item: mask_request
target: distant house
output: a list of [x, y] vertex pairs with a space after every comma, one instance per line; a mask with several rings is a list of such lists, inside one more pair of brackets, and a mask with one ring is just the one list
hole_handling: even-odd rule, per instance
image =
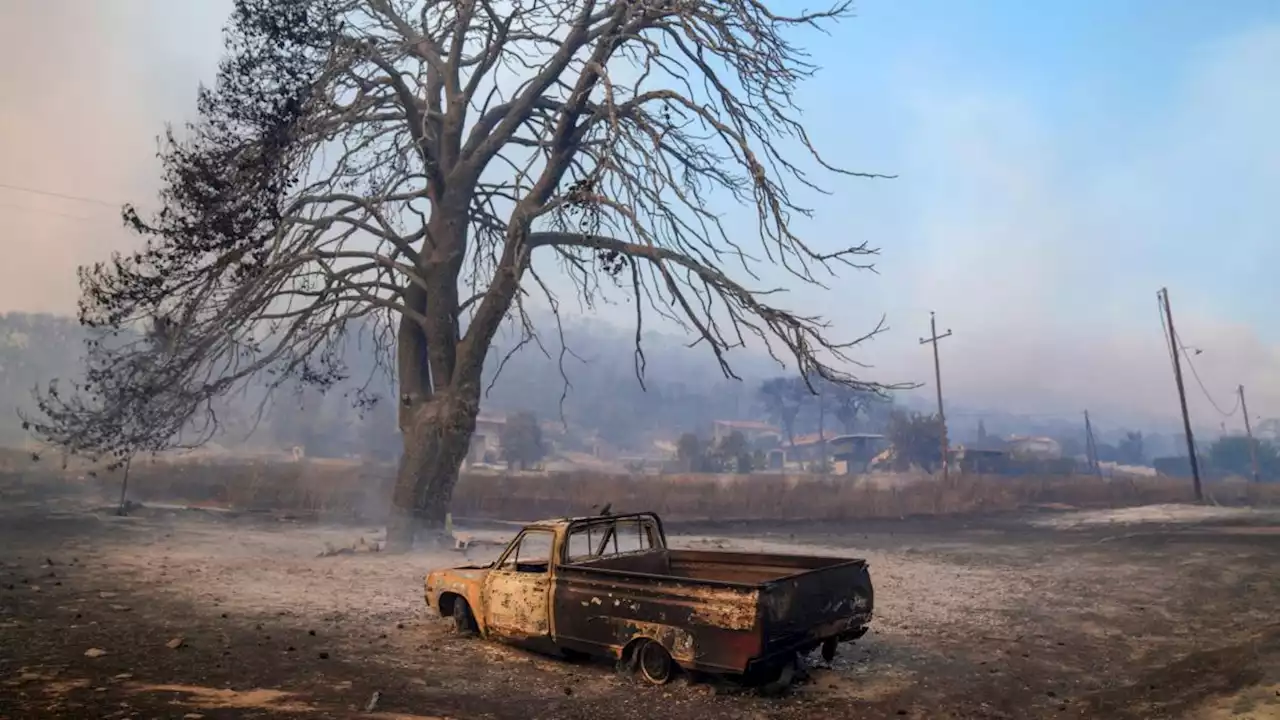
[[846, 474], [864, 473], [868, 470], [873, 459], [888, 446], [889, 442], [884, 435], [871, 433], [853, 433], [832, 437], [827, 443], [829, 455], [837, 473]]
[[[825, 455], [835, 473], [857, 473], [866, 471], [873, 458], [889, 444], [883, 435], [868, 433], [840, 434], [828, 433], [824, 436], [814, 433], [796, 437], [794, 443], [775, 451], [784, 463], [801, 464], [819, 462], [823, 458], [825, 441]], [[776, 469], [778, 461], [771, 459], [770, 467]]]
[[982, 447], [962, 446], [949, 453], [949, 463], [961, 473], [966, 474], [1006, 474], [1009, 469], [1009, 455], [1003, 450], [990, 447]]
[[712, 441], [718, 442], [728, 437], [735, 432], [741, 433], [749, 444], [754, 445], [763, 440], [779, 440], [782, 434], [776, 427], [764, 422], [747, 420], [714, 420], [712, 431]]
[[[818, 461], [823, 451], [822, 443], [824, 439], [828, 441], [834, 438], [834, 434], [826, 434], [825, 438], [817, 433], [794, 436], [794, 441], [782, 448], [785, 462], [790, 463], [801, 463]], [[830, 458], [830, 448], [827, 448], [827, 454]]]
[[1044, 437], [1035, 437], [1015, 436], [1007, 439], [1006, 446], [1008, 454], [1014, 457], [1043, 460], [1062, 459], [1062, 448], [1060, 443], [1052, 438]]

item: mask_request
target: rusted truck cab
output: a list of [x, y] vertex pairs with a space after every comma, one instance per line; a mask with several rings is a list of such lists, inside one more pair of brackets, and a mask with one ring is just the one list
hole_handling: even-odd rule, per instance
[[652, 512], [549, 520], [527, 525], [491, 565], [435, 570], [425, 578], [425, 601], [443, 616], [453, 618], [459, 630], [539, 650], [613, 658], [655, 684], [668, 681], [676, 668], [737, 676], [766, 684], [788, 678], [797, 656], [820, 647], [829, 660], [838, 644], [863, 636], [873, 613], [873, 591], [866, 561], [860, 559], [668, 549], [661, 519]]

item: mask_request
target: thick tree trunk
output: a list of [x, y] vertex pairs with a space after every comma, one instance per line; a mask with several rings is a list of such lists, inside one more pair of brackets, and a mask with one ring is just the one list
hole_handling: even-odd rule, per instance
[[439, 395], [408, 410], [403, 433], [404, 447], [393, 493], [387, 528], [387, 549], [396, 553], [411, 550], [417, 538], [434, 541], [443, 540], [446, 517], [462, 463], [466, 456], [475, 426], [478, 404], [459, 400], [448, 395]]

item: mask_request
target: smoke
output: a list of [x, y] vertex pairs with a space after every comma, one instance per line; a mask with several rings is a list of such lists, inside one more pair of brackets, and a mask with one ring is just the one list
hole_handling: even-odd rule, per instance
[[[933, 382], [932, 355], [917, 341], [928, 334], [929, 310], [938, 312], [939, 330], [955, 330], [940, 346], [946, 395], [953, 403], [1026, 412], [1056, 412], [1077, 417], [1086, 408], [1113, 423], [1173, 420], [1179, 412], [1170, 361], [1162, 336], [1155, 291], [1168, 285], [1182, 343], [1204, 350], [1192, 360], [1215, 404], [1230, 414], [1237, 384], [1245, 384], [1252, 416], [1280, 415], [1280, 335], [1273, 324], [1280, 293], [1273, 279], [1280, 256], [1274, 230], [1280, 226], [1280, 137], [1273, 131], [1280, 114], [1280, 24], [1243, 32], [1188, 51], [1169, 98], [1156, 91], [1141, 116], [1109, 114], [1074, 105], [1075, 116], [1052, 115], [1054, 89], [1037, 93], [1038, 104], [986, 77], [961, 83], [927, 56], [900, 64], [887, 114], [900, 120], [898, 179], [891, 182], [897, 206], [861, 231], [884, 249], [879, 277], [851, 276], [856, 302], [843, 290], [813, 299], [851, 335], [883, 309], [894, 329], [864, 350], [878, 376]], [[1184, 368], [1193, 417], [1209, 427], [1242, 428], [1240, 412], [1225, 419], [1213, 408], [1188, 368]], [[848, 220], [824, 225], [832, 234], [847, 234]]]
[[[790, 304], [833, 318], [840, 335], [859, 335], [886, 312], [892, 329], [859, 352], [877, 381], [932, 381], [932, 356], [917, 340], [927, 333], [930, 309], [956, 334], [941, 343], [945, 389], [950, 402], [1018, 411], [1075, 414], [1086, 408], [1117, 423], [1173, 419], [1178, 409], [1157, 310], [1155, 290], [1169, 286], [1182, 340], [1204, 352], [1192, 359], [1216, 404], [1230, 411], [1236, 384], [1245, 384], [1254, 416], [1280, 416], [1280, 336], [1272, 329], [1280, 291], [1272, 279], [1279, 263], [1280, 191], [1280, 82], [1280, 25], [1249, 30], [1193, 50], [1179, 68], [1176, 91], [1140, 115], [1111, 115], [1103, 108], [1068, 108], [1083, 117], [1063, 117], [1062, 103], [1043, 103], [983, 78], [958, 83], [928, 53], [885, 62], [876, 82], [879, 119], [863, 125], [849, 120], [847, 106], [806, 103], [806, 117], [829, 155], [869, 170], [899, 173], [899, 180], [843, 184], [840, 195], [816, 201], [817, 219], [804, 228], [818, 249], [865, 238], [883, 249], [878, 276], [848, 272], [831, 292], [799, 290]], [[228, 0], [80, 2], [76, 0], [22, 0], [0, 4], [0, 182], [104, 200], [102, 205], [0, 190], [6, 262], [0, 264], [0, 310], [71, 312], [77, 295], [74, 269], [134, 242], [121, 227], [114, 203], [151, 200], [158, 185], [154, 141], [166, 123], [190, 116], [198, 83], [214, 76]], [[1215, 427], [1219, 418], [1188, 369], [1188, 392], [1196, 418]], [[832, 55], [818, 80], [822, 96], [858, 79], [842, 73]], [[608, 319], [627, 324], [630, 312], [622, 307]], [[1226, 424], [1240, 427], [1238, 411]]]
[[72, 312], [78, 295], [75, 267], [106, 258], [111, 251], [129, 248], [132, 240], [119, 219], [119, 204], [127, 201], [149, 206], [157, 187], [156, 139], [167, 122], [180, 122], [192, 113], [198, 82], [211, 80], [220, 51], [220, 30], [231, 3], [221, 0], [170, 3], [154, 0], [85, 3], [74, 0], [21, 0], [0, 4], [0, 115], [0, 183], [92, 199], [88, 202], [0, 188], [0, 212], [5, 217], [3, 243], [6, 261], [0, 264], [0, 311]]

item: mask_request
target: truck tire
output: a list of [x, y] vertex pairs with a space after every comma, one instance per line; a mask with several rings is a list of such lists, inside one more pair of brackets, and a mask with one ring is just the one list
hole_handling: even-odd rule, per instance
[[664, 685], [671, 681], [676, 671], [676, 664], [662, 644], [652, 640], [645, 640], [635, 650], [636, 665], [640, 676], [647, 682], [654, 685]]
[[829, 663], [833, 661], [837, 651], [838, 640], [835, 638], [828, 638], [823, 643], [821, 647], [821, 655], [824, 661]]
[[460, 597], [454, 600], [452, 608], [452, 616], [454, 620], [456, 632], [463, 637], [468, 637], [476, 635], [478, 631], [478, 627], [473, 614], [467, 601]]
[[778, 669], [773, 678], [759, 686], [758, 690], [760, 694], [766, 697], [776, 697], [788, 691], [794, 682], [797, 672], [797, 663], [794, 657], [784, 662]]

